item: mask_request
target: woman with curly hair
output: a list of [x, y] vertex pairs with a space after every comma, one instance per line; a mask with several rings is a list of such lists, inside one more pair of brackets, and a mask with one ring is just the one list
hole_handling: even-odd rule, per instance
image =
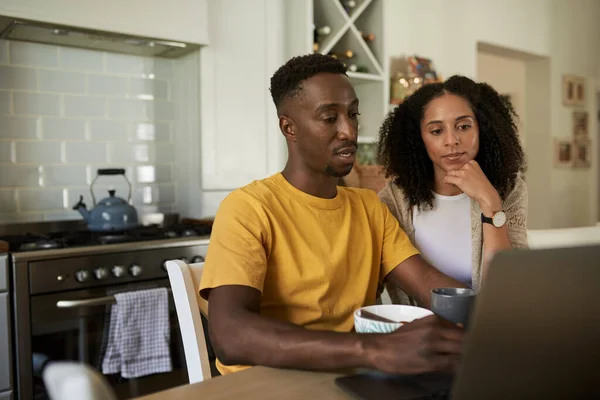
[[[415, 92], [386, 117], [379, 134], [379, 158], [391, 180], [378, 195], [387, 205], [411, 240], [429, 262], [442, 272], [478, 290], [489, 261], [495, 252], [506, 249], [527, 247], [527, 187], [521, 176], [525, 169], [524, 155], [518, 136], [516, 124], [517, 115], [509, 102], [505, 100], [488, 84], [475, 82], [463, 76], [453, 76], [444, 82], [426, 85]], [[388, 287], [388, 291], [394, 303], [415, 303], [409, 297], [395, 288]]]

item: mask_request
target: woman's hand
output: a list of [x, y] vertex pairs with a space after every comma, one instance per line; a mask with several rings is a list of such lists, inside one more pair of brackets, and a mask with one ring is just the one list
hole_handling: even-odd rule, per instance
[[491, 217], [496, 212], [502, 210], [502, 201], [497, 191], [489, 181], [481, 169], [479, 165], [475, 160], [471, 160], [458, 170], [452, 170], [448, 172], [443, 181], [445, 183], [455, 185], [471, 198], [478, 202], [484, 215]]

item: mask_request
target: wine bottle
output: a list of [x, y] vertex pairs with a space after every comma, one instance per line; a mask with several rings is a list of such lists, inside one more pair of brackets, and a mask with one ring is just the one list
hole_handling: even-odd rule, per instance
[[375, 34], [371, 33], [367, 33], [361, 32], [360, 33], [362, 37], [365, 42], [371, 42], [375, 40]]
[[363, 65], [351, 64], [347, 66], [348, 71], [355, 72], [366, 73], [370, 72], [369, 71], [367, 67]]
[[329, 35], [331, 31], [330, 27], [326, 25], [321, 27], [317, 29], [315, 25], [313, 23], [313, 50], [314, 52], [318, 52], [320, 47], [320, 42], [323, 36]]
[[349, 14], [353, 8], [357, 5], [355, 0], [340, 0], [341, 4], [345, 11]]
[[343, 52], [330, 52], [329, 55], [337, 59], [349, 59], [353, 57], [354, 55], [352, 50], [347, 50]]

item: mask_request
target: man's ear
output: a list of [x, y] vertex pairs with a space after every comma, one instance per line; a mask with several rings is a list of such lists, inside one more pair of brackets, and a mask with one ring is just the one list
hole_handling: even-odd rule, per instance
[[286, 139], [292, 141], [296, 142], [296, 135], [294, 127], [294, 123], [292, 119], [284, 115], [280, 115], [279, 118], [279, 126], [282, 133]]

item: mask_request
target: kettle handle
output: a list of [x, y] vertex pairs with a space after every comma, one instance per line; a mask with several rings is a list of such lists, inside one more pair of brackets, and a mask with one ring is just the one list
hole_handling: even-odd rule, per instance
[[96, 206], [96, 201], [93, 189], [94, 184], [99, 177], [105, 175], [103, 176], [114, 175], [122, 175], [128, 185], [129, 190], [127, 202], [129, 203], [131, 200], [132, 190], [132, 186], [125, 173], [126, 171], [125, 169], [109, 168], [103, 169], [97, 169], [97, 175], [92, 182], [90, 186], [90, 191], [94, 206]]

